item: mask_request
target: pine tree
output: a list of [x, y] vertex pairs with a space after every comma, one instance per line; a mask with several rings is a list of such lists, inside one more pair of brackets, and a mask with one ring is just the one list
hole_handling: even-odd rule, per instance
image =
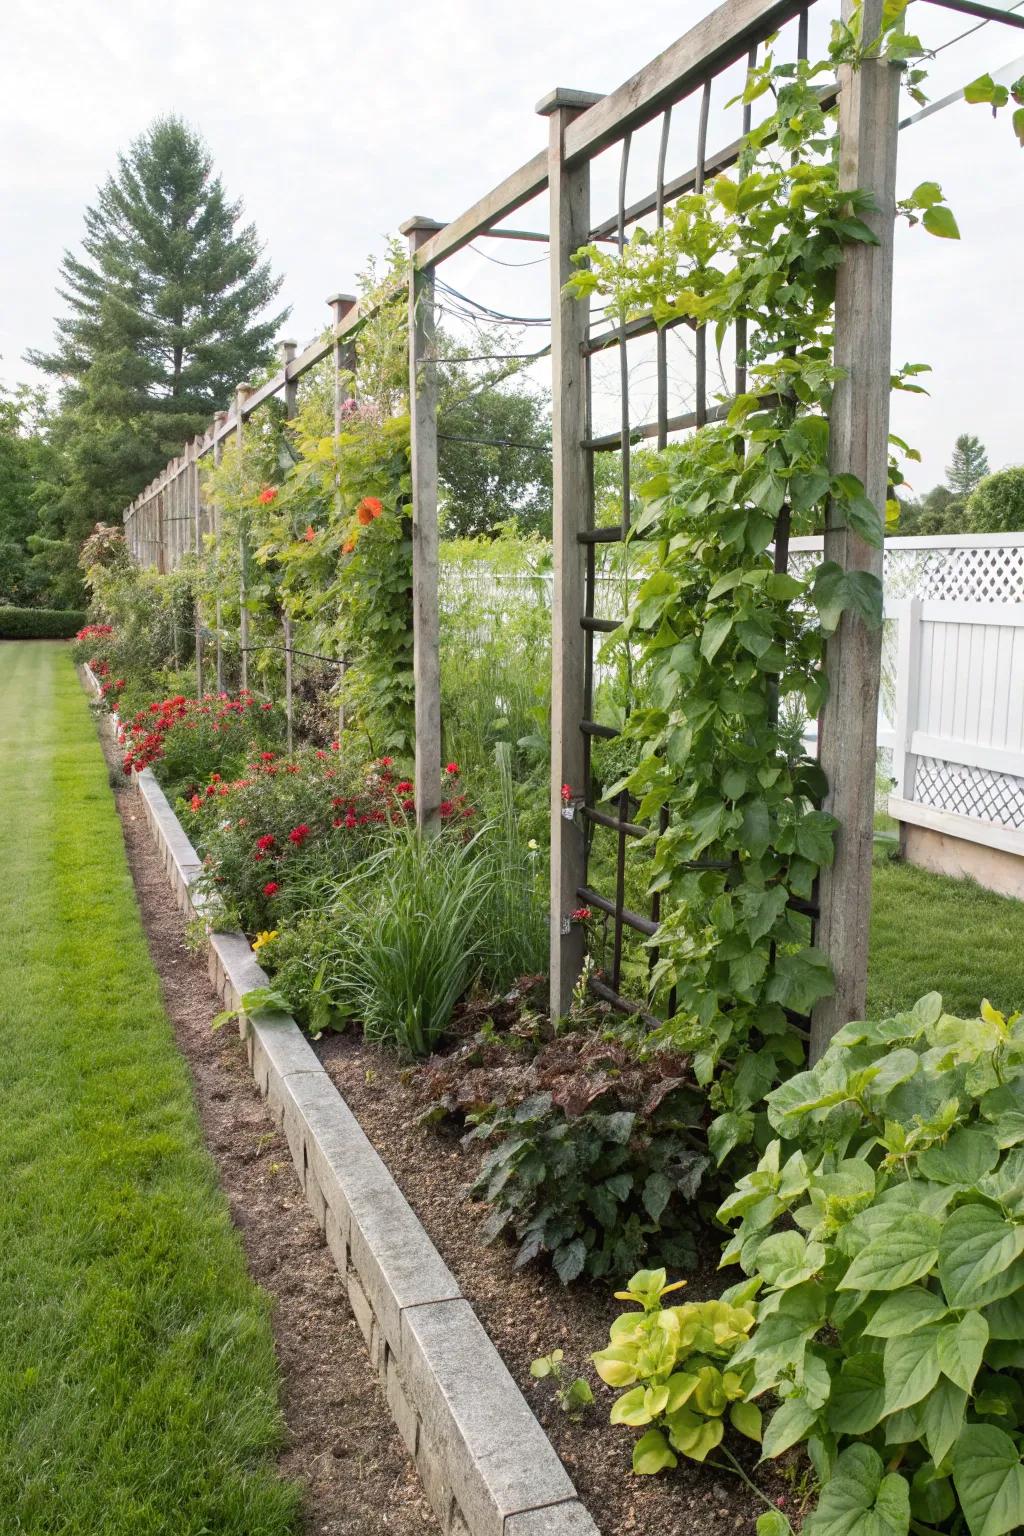
[[270, 360], [272, 339], [288, 311], [261, 319], [282, 285], [266, 261], [254, 225], [240, 226], [242, 205], [228, 199], [202, 138], [178, 118], [160, 119], [119, 158], [117, 172], [100, 187], [95, 205], [86, 210], [82, 257], [66, 252], [61, 269], [68, 314], [57, 322], [57, 344], [52, 354], [29, 353], [29, 361], [62, 378], [61, 415], [53, 436], [69, 458], [63, 521], [71, 536], [79, 536], [97, 519], [113, 517], [206, 422], [214, 409], [227, 405], [234, 388]]
[[980, 482], [989, 472], [986, 450], [978, 437], [972, 434], [962, 433], [956, 439], [951, 462], [946, 471], [947, 483], [952, 493], [963, 501], [970, 496]]

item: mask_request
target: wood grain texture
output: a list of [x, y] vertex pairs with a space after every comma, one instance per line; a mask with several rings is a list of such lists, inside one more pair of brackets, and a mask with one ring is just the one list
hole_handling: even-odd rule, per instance
[[[831, 415], [831, 468], [858, 475], [879, 513], [881, 527], [887, 490], [893, 251], [900, 72], [896, 66], [869, 59], [856, 70], [841, 68], [839, 107], [841, 187], [869, 189], [879, 211], [864, 215], [880, 243], [849, 245], [837, 275], [835, 362], [846, 374], [836, 385]], [[820, 725], [820, 757], [829, 785], [824, 807], [839, 819], [834, 864], [820, 876], [818, 943], [832, 962], [836, 989], [813, 1012], [810, 1055], [817, 1060], [834, 1034], [849, 1020], [864, 1017], [870, 913], [881, 631], [869, 629], [857, 615], [846, 612], [826, 649], [829, 692]], [[849, 531], [831, 506], [825, 523], [824, 556], [849, 571], [866, 571], [883, 578], [883, 553]], [[864, 0], [863, 25], [868, 36], [880, 30], [883, 0]]]
[[562, 786], [567, 783], [575, 795], [584, 792], [585, 752], [580, 724], [583, 712], [585, 645], [580, 619], [584, 608], [584, 552], [577, 535], [593, 525], [593, 489], [590, 459], [583, 445], [588, 433], [588, 365], [583, 349], [588, 334], [588, 305], [565, 294], [564, 286], [573, 271], [571, 256], [588, 238], [590, 214], [590, 170], [588, 160], [570, 171], [564, 161], [564, 138], [575, 114], [571, 106], [556, 106], [549, 112], [549, 185], [551, 242], [553, 535], [551, 757], [550, 1011], [555, 1018], [567, 1014], [584, 959], [583, 927], [570, 921], [585, 874], [585, 835], [581, 819], [563, 816]]

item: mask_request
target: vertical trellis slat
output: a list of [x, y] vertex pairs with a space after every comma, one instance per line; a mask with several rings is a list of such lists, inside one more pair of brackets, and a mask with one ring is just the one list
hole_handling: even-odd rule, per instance
[[[247, 607], [249, 552], [248, 529], [243, 515], [239, 529], [239, 578], [241, 671], [240, 676], [241, 688], [245, 690], [248, 686], [249, 638], [249, 615]], [[235, 431], [240, 473], [244, 446], [244, 404], [252, 391], [250, 385], [239, 385], [236, 389], [235, 407], [236, 421]]]
[[400, 231], [408, 237], [410, 254], [408, 289], [409, 388], [411, 433], [413, 609], [415, 700], [415, 773], [417, 826], [430, 833], [440, 826], [441, 778], [441, 736], [439, 642], [437, 467], [437, 393], [435, 283], [433, 266], [418, 269], [413, 257], [421, 245], [442, 226], [437, 221], [417, 216], [403, 223]]
[[585, 838], [582, 823], [562, 801], [562, 785], [568, 785], [572, 799], [585, 793], [587, 768], [579, 715], [584, 698], [584, 632], [578, 621], [585, 604], [583, 550], [578, 537], [593, 525], [593, 487], [590, 460], [583, 446], [588, 434], [587, 367], [583, 351], [588, 331], [588, 306], [566, 296], [562, 290], [572, 271], [571, 255], [588, 240], [590, 225], [590, 168], [587, 159], [569, 171], [564, 162], [565, 126], [599, 98], [587, 92], [557, 89], [539, 103], [537, 111], [549, 118], [548, 176], [550, 207], [553, 529], [551, 768], [550, 1004], [553, 1016], [567, 1013], [582, 965], [584, 949], [583, 931], [571, 919], [585, 875]]

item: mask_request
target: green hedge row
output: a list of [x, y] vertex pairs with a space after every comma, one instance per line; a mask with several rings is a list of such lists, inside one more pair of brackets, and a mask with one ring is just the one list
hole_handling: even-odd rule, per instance
[[86, 613], [74, 610], [26, 609], [9, 607], [0, 607], [0, 639], [72, 638], [86, 624]]

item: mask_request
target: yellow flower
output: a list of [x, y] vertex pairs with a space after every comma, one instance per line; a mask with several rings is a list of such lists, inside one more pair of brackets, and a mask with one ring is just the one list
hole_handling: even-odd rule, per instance
[[262, 947], [278, 937], [278, 930], [260, 931], [252, 942], [252, 949], [258, 952]]

